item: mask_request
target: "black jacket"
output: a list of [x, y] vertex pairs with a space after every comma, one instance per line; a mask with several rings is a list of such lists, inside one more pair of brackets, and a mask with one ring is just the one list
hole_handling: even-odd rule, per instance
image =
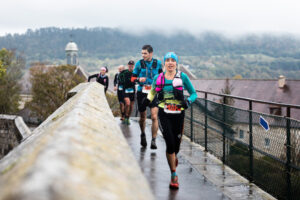
[[115, 74], [114, 81], [114, 86], [116, 87], [119, 83], [119, 75], [120, 73], [119, 72]]
[[105, 94], [108, 88], [109, 83], [109, 79], [107, 75], [102, 76], [101, 74], [94, 74], [88, 77], [88, 82], [91, 80], [89, 79], [96, 78], [96, 81], [101, 84], [105, 86]]
[[128, 70], [123, 70], [119, 75], [119, 82], [120, 80], [119, 84], [123, 85], [124, 89], [131, 88], [135, 89], [135, 83], [133, 82], [131, 82], [131, 77], [133, 73]]

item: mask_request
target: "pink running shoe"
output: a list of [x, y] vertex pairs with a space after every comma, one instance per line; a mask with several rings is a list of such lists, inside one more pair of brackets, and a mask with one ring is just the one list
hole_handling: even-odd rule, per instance
[[171, 177], [171, 181], [169, 187], [172, 189], [179, 189], [178, 176], [174, 176], [176, 177]]

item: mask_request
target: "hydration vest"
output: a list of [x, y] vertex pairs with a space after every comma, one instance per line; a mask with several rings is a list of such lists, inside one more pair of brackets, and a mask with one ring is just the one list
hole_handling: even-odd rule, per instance
[[[153, 78], [153, 72], [152, 74], [153, 69], [156, 69], [157, 67], [157, 59], [153, 59], [153, 60], [150, 70], [150, 76], [152, 80]], [[142, 60], [141, 58], [140, 62], [141, 68], [144, 69], [145, 69], [146, 74], [146, 78], [148, 78], [148, 69], [146, 64], [143, 58]], [[146, 83], [139, 83], [140, 86], [142, 86]], [[155, 73], [154, 75], [156, 75]]]
[[[140, 62], [141, 68], [145, 69], [146, 68], [147, 68], [146, 64], [143, 58], [142, 60], [141, 58]], [[156, 69], [157, 65], [157, 59], [153, 59], [152, 67], [150, 67]]]
[[[182, 71], [177, 71], [175, 76], [172, 82], [174, 98], [177, 100], [184, 100], [183, 89], [183, 82], [181, 76]], [[165, 79], [163, 71], [162, 73], [160, 73], [156, 80], [156, 87], [155, 89], [158, 95], [157, 96], [160, 101], [164, 100], [163, 89], [164, 86], [167, 85], [172, 85], [170, 84], [165, 84]]]

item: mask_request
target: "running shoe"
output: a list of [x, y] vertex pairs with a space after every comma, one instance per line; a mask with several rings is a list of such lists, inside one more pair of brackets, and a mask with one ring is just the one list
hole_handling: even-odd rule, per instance
[[178, 177], [179, 176], [173, 176], [175, 177], [171, 177], [171, 179], [169, 187], [172, 189], [178, 189], [179, 188]]
[[141, 136], [141, 143], [140, 144], [144, 147], [148, 146], [147, 145], [146, 137], [145, 133], [142, 133]]
[[129, 118], [126, 119], [126, 124], [129, 125], [131, 124]]
[[150, 148], [153, 149], [157, 149], [156, 141], [154, 139], [153, 141], [152, 139]]

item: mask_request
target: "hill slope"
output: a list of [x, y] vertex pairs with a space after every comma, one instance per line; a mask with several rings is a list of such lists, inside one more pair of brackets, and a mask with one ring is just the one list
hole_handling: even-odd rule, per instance
[[296, 78], [300, 77], [300, 40], [292, 36], [250, 35], [235, 39], [230, 39], [225, 37], [220, 34], [208, 32], [202, 34], [197, 37], [187, 33], [180, 33], [170, 36], [166, 36], [162, 34], [151, 32], [139, 35], [129, 34], [118, 29], [104, 28], [82, 29], [62, 29], [53, 27], [37, 29], [36, 31], [29, 30], [24, 34], [7, 35], [0, 38], [0, 48], [15, 49], [26, 56], [27, 64], [34, 61], [57, 63], [64, 63], [65, 55], [64, 49], [72, 33], [79, 48], [79, 55], [81, 64], [85, 66], [88, 71], [92, 71], [98, 69], [100, 65], [105, 64], [109, 65], [126, 64], [126, 60], [132, 58], [136, 59], [140, 58], [140, 49], [145, 44], [151, 44], [154, 48], [155, 56], [161, 59], [164, 54], [169, 51], [175, 51], [180, 57], [181, 63], [190, 65], [191, 70], [199, 77], [213, 78], [216, 77], [231, 77], [237, 74], [241, 74], [245, 78], [275, 78], [280, 74], [286, 75], [289, 78]]

